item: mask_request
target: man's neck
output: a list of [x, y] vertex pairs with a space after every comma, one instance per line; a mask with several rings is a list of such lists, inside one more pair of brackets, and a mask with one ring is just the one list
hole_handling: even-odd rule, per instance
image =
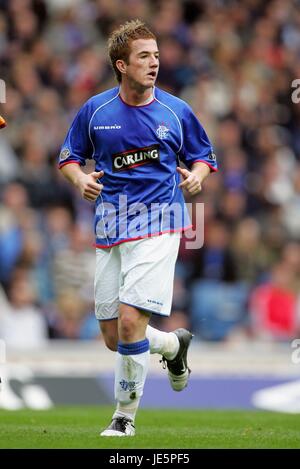
[[139, 90], [133, 89], [128, 86], [124, 85], [126, 84], [121, 84], [120, 87], [120, 95], [123, 101], [127, 104], [133, 106], [140, 106], [149, 104], [153, 99], [153, 88], [148, 88], [145, 90]]

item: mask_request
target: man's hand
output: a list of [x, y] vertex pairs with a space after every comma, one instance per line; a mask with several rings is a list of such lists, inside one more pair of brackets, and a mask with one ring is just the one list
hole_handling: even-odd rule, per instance
[[193, 196], [201, 192], [202, 188], [201, 186], [201, 182], [199, 177], [198, 174], [192, 172], [186, 169], [179, 167], [177, 167], [177, 172], [180, 173], [184, 180], [179, 185], [180, 188], [187, 190], [189, 194]]
[[87, 174], [82, 172], [79, 176], [77, 180], [75, 185], [79, 190], [83, 198], [90, 201], [95, 201], [100, 194], [103, 188], [103, 184], [98, 183], [97, 180], [101, 178], [104, 174], [103, 170], [98, 172], [94, 172]]

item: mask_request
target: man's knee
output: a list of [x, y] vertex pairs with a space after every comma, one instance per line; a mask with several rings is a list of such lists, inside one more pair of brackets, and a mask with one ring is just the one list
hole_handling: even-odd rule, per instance
[[130, 342], [142, 340], [145, 336], [145, 331], [147, 324], [149, 320], [149, 316], [138, 310], [137, 308], [129, 306], [130, 305], [121, 304], [119, 312], [119, 336], [120, 340], [126, 342]]
[[138, 322], [137, 318], [132, 315], [128, 314], [124, 314], [119, 318], [120, 326], [119, 324], [121, 336], [123, 337], [123, 340], [127, 341], [131, 339], [135, 333], [137, 328]]

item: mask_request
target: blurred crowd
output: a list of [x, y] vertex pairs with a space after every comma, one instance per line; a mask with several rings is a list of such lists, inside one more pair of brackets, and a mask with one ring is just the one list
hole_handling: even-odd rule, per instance
[[180, 326], [191, 327], [198, 339], [214, 341], [257, 339], [287, 341], [300, 334], [300, 104], [292, 101], [292, 81], [300, 77], [300, 1], [267, 0], [0, 0], [0, 78], [6, 82], [6, 103], [1, 105], [0, 113], [7, 119], [8, 127], [0, 134], [0, 337], [13, 346], [38, 346], [50, 338], [99, 339], [98, 326], [94, 317], [93, 292], [94, 261], [93, 236], [93, 206], [82, 200], [56, 169], [58, 154], [67, 129], [80, 106], [91, 96], [116, 85], [107, 57], [106, 42], [108, 34], [123, 21], [136, 18], [144, 19], [158, 36], [161, 61], [158, 85], [190, 103], [213, 143], [219, 162], [219, 172], [208, 178], [197, 201], [205, 204], [204, 248], [195, 250], [187, 249], [183, 238], [176, 270], [173, 311], [169, 320], [154, 320], [167, 331]]

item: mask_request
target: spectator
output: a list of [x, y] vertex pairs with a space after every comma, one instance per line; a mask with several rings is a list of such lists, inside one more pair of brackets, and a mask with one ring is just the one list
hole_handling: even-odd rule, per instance
[[289, 341], [296, 337], [299, 332], [299, 315], [295, 281], [296, 279], [292, 270], [290, 270], [288, 264], [282, 262], [276, 264], [272, 269], [270, 281], [255, 288], [250, 298], [250, 309], [252, 328], [252, 332], [255, 338], [267, 340], [282, 340]]
[[2, 292], [1, 296], [0, 319], [0, 336], [5, 342], [8, 347], [21, 348], [37, 348], [45, 344], [48, 337], [47, 322], [43, 316], [43, 312], [35, 305], [36, 299], [36, 295], [32, 284], [27, 274], [25, 277], [17, 277], [11, 281], [8, 292], [8, 300]]

